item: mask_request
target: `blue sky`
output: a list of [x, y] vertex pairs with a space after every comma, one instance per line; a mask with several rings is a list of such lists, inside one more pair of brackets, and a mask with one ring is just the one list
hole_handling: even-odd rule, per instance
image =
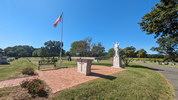
[[155, 53], [150, 50], [150, 48], [157, 45], [153, 35], [146, 35], [146, 32], [142, 32], [139, 25], [136, 23], [141, 22], [141, 18], [144, 14], [148, 13], [155, 4], [159, 2], [159, 0], [0, 0], [0, 48], [5, 48], [9, 46], [20, 45], [30, 45], [37, 48], [42, 47], [44, 42], [50, 40], [60, 40], [61, 24], [60, 22], [56, 28], [53, 27], [53, 24], [59, 15], [64, 11], [64, 35], [63, 39], [64, 43], [64, 49], [69, 50], [72, 42], [79, 40], [83, 40], [84, 38], [89, 37], [93, 38], [93, 42], [101, 42], [106, 49], [107, 50], [113, 47], [113, 43], [118, 42], [122, 45], [119, 46], [122, 48], [129, 46], [133, 46], [137, 48], [137, 50], [143, 48], [149, 53]]

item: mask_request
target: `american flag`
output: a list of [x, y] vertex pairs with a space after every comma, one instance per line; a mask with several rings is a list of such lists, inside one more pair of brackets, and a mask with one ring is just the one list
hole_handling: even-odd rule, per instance
[[59, 21], [62, 22], [63, 18], [63, 14], [61, 14], [60, 17], [59, 16], [55, 22], [54, 22], [53, 26], [56, 27]]

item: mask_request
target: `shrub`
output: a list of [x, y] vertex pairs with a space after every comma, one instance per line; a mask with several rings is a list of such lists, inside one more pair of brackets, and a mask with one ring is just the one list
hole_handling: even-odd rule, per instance
[[27, 80], [22, 82], [20, 86], [23, 88], [26, 88], [28, 90], [28, 94], [29, 92], [32, 96], [33, 97], [39, 96], [40, 97], [47, 97], [48, 95], [48, 90], [45, 84], [42, 80], [38, 79], [34, 79], [32, 80]]
[[26, 68], [22, 70], [22, 74], [31, 75], [35, 75], [35, 72], [33, 68]]
[[23, 81], [21, 85], [22, 88], [27, 88], [30, 83], [30, 81], [26, 80], [27, 81]]

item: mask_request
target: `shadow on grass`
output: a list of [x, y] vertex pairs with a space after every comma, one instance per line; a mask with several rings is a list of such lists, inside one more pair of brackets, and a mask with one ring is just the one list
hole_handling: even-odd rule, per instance
[[152, 70], [159, 71], [165, 71], [161, 69], [152, 68], [144, 66], [138, 65], [130, 65], [127, 67], [136, 68], [143, 68]]
[[89, 76], [94, 76], [106, 79], [111, 80], [113, 80], [117, 78], [117, 77], [112, 76], [108, 75], [101, 74], [92, 72]]

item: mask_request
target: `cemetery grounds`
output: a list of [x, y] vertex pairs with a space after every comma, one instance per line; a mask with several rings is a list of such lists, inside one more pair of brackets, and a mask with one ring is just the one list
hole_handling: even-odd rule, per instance
[[[116, 78], [112, 80], [105, 78], [96, 79], [64, 90], [56, 93], [54, 94], [50, 94], [48, 98], [37, 98], [34, 100], [82, 100], [87, 99], [92, 100], [96, 100], [100, 99], [105, 100], [111, 100], [115, 99], [126, 100], [174, 100], [175, 96], [175, 94], [173, 88], [166, 78], [161, 74], [145, 66], [141, 66], [133, 62], [128, 66], [126, 66], [125, 71], [117, 73], [111, 75], [111, 76]], [[37, 69], [38, 63], [39, 58], [33, 57], [29, 57], [31, 58], [21, 58], [10, 63], [12, 64], [8, 65], [0, 65], [0, 81], [22, 77], [21, 74], [22, 69], [26, 68], [27, 67], [31, 67], [35, 69]], [[8, 88], [4, 88], [0, 89], [0, 100], [5, 100], [11, 96], [13, 96], [13, 92], [19, 88], [18, 86], [16, 87]], [[93, 62], [93, 65], [103, 65], [107, 67], [111, 67], [112, 65], [112, 61], [110, 60], [102, 60], [98, 63], [99, 62]], [[76, 65], [76, 61], [73, 61], [69, 62], [65, 59], [62, 64], [63, 67], [75, 67]], [[48, 66], [42, 66], [43, 69], [51, 68], [55, 68], [54, 67], [50, 65]], [[56, 67], [60, 68], [60, 63], [58, 62]]]

